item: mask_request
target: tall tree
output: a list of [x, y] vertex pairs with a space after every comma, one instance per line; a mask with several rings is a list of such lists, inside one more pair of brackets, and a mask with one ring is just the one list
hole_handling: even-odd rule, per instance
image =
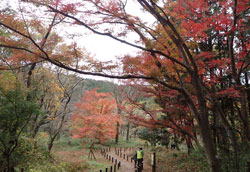
[[[38, 105], [31, 101], [26, 99], [27, 94], [27, 90], [23, 89], [22, 84], [17, 79], [14, 75], [8, 72], [4, 74], [2, 72], [0, 75], [1, 79], [0, 90], [0, 153], [1, 151], [0, 158], [1, 159], [0, 166], [1, 170], [9, 172], [14, 172], [14, 167], [16, 167], [19, 162], [14, 155], [17, 153], [17, 150], [20, 146], [20, 139], [23, 134], [27, 132], [29, 121], [30, 123], [32, 115], [37, 115], [41, 114], [41, 112]], [[8, 81], [9, 85], [5, 85]]]
[[[249, 93], [248, 89], [249, 51], [249, 38], [248, 25], [249, 1], [245, 0], [214, 1], [188, 0], [167, 1], [137, 0], [138, 5], [143, 8], [144, 12], [151, 15], [155, 21], [153, 25], [134, 14], [129, 14], [126, 6], [127, 2], [120, 0], [96, 0], [80, 1], [76, 3], [61, 0], [47, 1], [28, 0], [39, 7], [44, 6], [48, 12], [47, 18], [58, 14], [58, 18], [74, 25], [81, 26], [97, 34], [105, 36], [134, 47], [143, 51], [135, 58], [125, 57], [126, 73], [122, 76], [115, 76], [104, 72], [114, 66], [101, 65], [95, 62], [95, 71], [88, 68], [78, 68], [73, 65], [68, 65], [56, 58], [64, 55], [54, 51], [48, 51], [35, 42], [34, 37], [30, 36], [20, 18], [2, 14], [0, 24], [16, 36], [7, 40], [2, 37], [0, 46], [9, 48], [17, 52], [24, 52], [27, 57], [37, 57], [69, 70], [88, 75], [94, 75], [120, 79], [137, 78], [146, 79], [149, 84], [162, 86], [166, 89], [175, 90], [184, 98], [193, 116], [198, 124], [204, 146], [212, 171], [221, 171], [217, 153], [217, 144], [213, 138], [216, 134], [212, 132], [211, 124], [216, 124], [218, 120], [229, 136], [230, 142], [234, 143], [239, 142], [248, 144], [250, 139], [249, 122]], [[125, 37], [131, 32], [138, 35], [140, 44], [131, 42]], [[228, 101], [225, 96], [231, 98], [230, 102], [233, 108], [229, 111], [224, 111], [225, 105]], [[242, 135], [240, 140], [235, 132], [235, 124], [239, 124], [236, 128], [239, 128]], [[16, 20], [18, 24], [14, 25], [10, 20]], [[236, 152], [237, 145], [233, 144]], [[235, 118], [238, 123], [233, 123]], [[215, 115], [219, 114], [219, 120]], [[139, 80], [140, 84], [144, 83]]]
[[91, 140], [90, 153], [91, 151], [93, 156], [93, 146], [96, 144], [104, 144], [107, 140], [114, 139], [116, 134], [116, 125], [119, 121], [119, 117], [116, 112], [116, 103], [114, 99], [110, 93], [102, 93], [97, 92], [97, 88], [86, 92], [85, 92], [82, 98], [81, 102], [76, 104], [76, 110], [72, 117], [72, 132], [73, 138], [88, 138], [88, 140]]

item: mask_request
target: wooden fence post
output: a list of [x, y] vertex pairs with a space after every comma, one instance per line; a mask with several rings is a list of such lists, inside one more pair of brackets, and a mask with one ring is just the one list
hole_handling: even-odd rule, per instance
[[152, 155], [151, 153], [151, 162], [152, 168], [152, 172], [156, 172], [156, 155], [155, 151]]

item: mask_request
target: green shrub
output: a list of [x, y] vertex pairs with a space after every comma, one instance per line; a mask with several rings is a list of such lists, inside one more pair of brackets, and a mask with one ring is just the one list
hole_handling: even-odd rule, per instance
[[[180, 151], [174, 150], [170, 150], [164, 147], [160, 146], [158, 147], [153, 148], [146, 150], [145, 151], [146, 159], [150, 160], [150, 157], [149, 157], [152, 152], [156, 152], [157, 166], [157, 172], [171, 172], [175, 171], [180, 172], [207, 172], [209, 171], [209, 167], [203, 152], [201, 151], [196, 151], [192, 152], [189, 156], [187, 153]], [[146, 162], [149, 163], [151, 162]]]

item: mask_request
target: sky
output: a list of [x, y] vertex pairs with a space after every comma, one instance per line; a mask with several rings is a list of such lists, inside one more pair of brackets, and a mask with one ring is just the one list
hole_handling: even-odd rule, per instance
[[[101, 36], [90, 32], [86, 30], [83, 26], [78, 26], [80, 27], [70, 28], [72, 29], [66, 28], [60, 28], [64, 33], [69, 34], [76, 34], [78, 33], [83, 35], [76, 37], [76, 41], [81, 48], [84, 48], [95, 58], [101, 61], [108, 61], [112, 60], [113, 62], [117, 61], [119, 57], [121, 57], [125, 55], [136, 55], [139, 50], [135, 48], [125, 44], [119, 42], [114, 40], [111, 38], [105, 36]], [[146, 21], [150, 23], [153, 23], [154, 19], [150, 14], [146, 14], [140, 10], [140, 7], [136, 0], [127, 0], [126, 12], [134, 15], [136, 14], [138, 18], [143, 18], [143, 21]], [[119, 82], [118, 80], [101, 77], [91, 76], [82, 76], [85, 78], [89, 78], [99, 80], [107, 80], [113, 82]], [[138, 36], [134, 34], [129, 34], [126, 39], [130, 42], [134, 42], [135, 40], [139, 40]]]
[[[110, 38], [102, 36], [97, 35], [90, 32], [86, 32], [86, 31], [87, 30], [82, 27], [78, 27], [74, 28], [59, 28], [58, 30], [59, 32], [63, 31], [66, 34], [82, 33], [82, 36], [78, 37], [75, 41], [79, 44], [80, 47], [84, 48], [88, 51], [98, 59], [102, 61], [104, 61], [115, 60], [117, 56], [123, 55], [129, 53], [133, 52], [132, 53], [136, 52], [136, 49], [129, 46], [113, 40]], [[7, 4], [16, 9], [18, 9], [18, 0], [0, 0], [0, 8], [6, 6]], [[134, 4], [133, 0], [127, 0], [131, 2], [127, 4], [129, 5], [128, 10], [129, 11], [133, 11], [136, 9], [136, 5]], [[130, 41], [133, 41], [132, 37]]]
[[[114, 40], [110, 38], [104, 36], [100, 36], [92, 33], [88, 31], [89, 32], [85, 32], [86, 29], [82, 27], [70, 28], [66, 27], [62, 27], [56, 32], [60, 32], [63, 33], [63, 31], [65, 35], [69, 33], [72, 34], [76, 34], [80, 32], [81, 36], [75, 38], [75, 40], [81, 48], [85, 48], [89, 53], [97, 59], [101, 61], [117, 61], [117, 57], [121, 57], [121, 56], [129, 54], [131, 55], [135, 54], [139, 50], [132, 47]], [[153, 18], [149, 14], [147, 15], [140, 10], [139, 5], [135, 0], [127, 0], [127, 4], [126, 11], [134, 15], [135, 14], [139, 17], [141, 17], [148, 22], [153, 21]], [[20, 0], [0, 0], [0, 6], [3, 4], [8, 4], [12, 6], [13, 7], [18, 8], [18, 1]], [[128, 35], [128, 38], [127, 38], [130, 42], [134, 42], [138, 37], [134, 35]], [[95, 79], [104, 79], [106, 78], [99, 77], [95, 77]], [[89, 78], [94, 78], [92, 77], [86, 77]]]
[[[105, 61], [113, 60], [114, 61], [118, 58], [116, 57], [122, 56], [128, 54], [132, 55], [139, 51], [138, 50], [138, 49], [132, 47], [114, 40], [111, 38], [94, 34], [89, 32], [86, 33], [88, 34], [77, 38], [77, 42], [78, 42], [80, 46], [84, 48], [97, 58], [98, 60]], [[150, 14], [146, 14], [141, 11], [140, 8], [139, 4], [134, 0], [127, 0], [127, 3], [126, 12], [134, 15], [135, 13], [138, 17], [143, 18], [143, 21], [151, 22], [155, 20], [153, 18]], [[133, 42], [138, 39], [137, 35], [133, 34], [131, 34], [125, 39], [131, 41], [129, 42]], [[73, 30], [70, 32], [75, 33], [84, 33], [84, 27], [79, 27]]]
[[[138, 50], [138, 49], [132, 47], [114, 40], [108, 37], [102, 36], [92, 33], [88, 33], [86, 36], [85, 34], [76, 38], [76, 41], [81, 48], [85, 48], [90, 54], [95, 56], [96, 59], [103, 61], [110, 61], [110, 60], [114, 61], [118, 58], [117, 57], [127, 54], [134, 54], [139, 51]], [[72, 33], [80, 32], [81, 34], [81, 27], [80, 27], [74, 32], [73, 30]], [[132, 37], [129, 41], [133, 41]]]
[[[119, 57], [129, 54], [130, 55], [136, 55], [136, 54], [139, 50], [135, 48], [125, 44], [121, 43], [110, 38], [103, 36], [101, 36], [91, 33], [89, 35], [85, 36], [78, 40], [78, 42], [81, 46], [85, 47], [87, 51], [88, 51], [93, 55], [99, 60], [104, 61], [110, 61], [108, 60], [116, 61], [118, 56]], [[137, 17], [143, 18], [143, 20], [149, 22], [149, 23], [153, 23], [154, 19], [150, 14], [146, 14], [141, 11], [140, 8], [139, 4], [134, 0], [127, 0], [127, 5], [126, 9], [127, 13], [134, 14], [132, 15], [137, 14]], [[138, 39], [137, 35], [133, 34], [131, 34], [125, 39], [131, 41], [129, 42], [133, 42]], [[102, 80], [107, 80], [111, 81], [118, 82], [118, 80], [111, 79], [100, 77], [94, 77], [95, 79]]]

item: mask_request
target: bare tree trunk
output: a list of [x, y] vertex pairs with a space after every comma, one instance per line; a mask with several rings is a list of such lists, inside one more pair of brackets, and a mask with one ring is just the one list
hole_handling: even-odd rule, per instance
[[190, 154], [194, 148], [192, 142], [191, 137], [190, 139], [187, 135], [185, 139], [188, 151], [188, 154]]
[[130, 141], [129, 140], [130, 127], [130, 123], [128, 121], [127, 127], [126, 138], [126, 142]]
[[118, 121], [117, 123], [116, 128], [116, 130], [115, 143], [118, 144], [119, 138], [119, 129], [120, 125]]
[[249, 102], [247, 100], [247, 95], [245, 90], [241, 90], [240, 98], [241, 106], [241, 119], [243, 124], [243, 128], [244, 136], [245, 140], [243, 141], [248, 142], [250, 141], [250, 133], [249, 122], [248, 117], [249, 119], [249, 114], [248, 110], [249, 104], [248, 106]]
[[53, 146], [56, 136], [57, 138], [58, 133], [56, 134], [51, 138], [50, 139], [48, 145], [48, 150], [50, 153]]
[[[56, 138], [60, 133], [62, 128], [65, 121], [66, 114], [65, 113], [62, 117], [60, 123], [61, 121], [60, 125], [54, 135], [52, 133], [54, 132], [50, 133], [50, 139], [48, 144], [48, 148], [49, 152], [50, 152], [53, 146], [54, 142]], [[66, 106], [67, 106], [70, 100], [69, 98], [66, 104]]]
[[210, 130], [208, 121], [207, 114], [203, 115], [202, 113], [201, 118], [199, 121], [199, 124], [201, 135], [204, 145], [207, 157], [209, 161], [211, 168], [212, 172], [221, 172], [219, 163], [217, 158], [216, 157], [216, 152], [215, 147], [213, 143], [213, 140], [211, 136], [211, 130]]
[[92, 159], [92, 156], [95, 161], [96, 159], [96, 158], [94, 154], [94, 150], [93, 152], [95, 143], [92, 143], [89, 149], [90, 149], [90, 151], [88, 157], [90, 159]]
[[[223, 112], [222, 108], [219, 105], [218, 110], [218, 114], [219, 114], [223, 125], [225, 129], [228, 134], [227, 134], [229, 137], [230, 141], [231, 141], [234, 152], [235, 166], [236, 167], [235, 170], [238, 171], [239, 171], [239, 166], [238, 157], [239, 149], [237, 141], [237, 137], [234, 129], [230, 124], [227, 119], [224, 113]], [[230, 111], [233, 113], [233, 110]]]
[[214, 142], [212, 138], [212, 134], [208, 119], [209, 115], [207, 108], [206, 101], [204, 94], [204, 90], [202, 88], [202, 84], [199, 77], [197, 73], [194, 73], [192, 78], [194, 86], [196, 89], [197, 98], [199, 106], [197, 110], [196, 108], [196, 113], [197, 121], [199, 125], [201, 135], [205, 150], [206, 154], [210, 164], [211, 170], [213, 172], [221, 172], [220, 165], [216, 155], [216, 148], [214, 144]]
[[11, 162], [10, 157], [11, 155], [9, 153], [5, 153], [4, 156], [6, 159], [7, 165], [7, 169], [6, 167], [7, 172], [14, 172], [14, 168]]
[[32, 132], [32, 138], [35, 138], [39, 130], [40, 126], [39, 126], [35, 124], [34, 128]]

